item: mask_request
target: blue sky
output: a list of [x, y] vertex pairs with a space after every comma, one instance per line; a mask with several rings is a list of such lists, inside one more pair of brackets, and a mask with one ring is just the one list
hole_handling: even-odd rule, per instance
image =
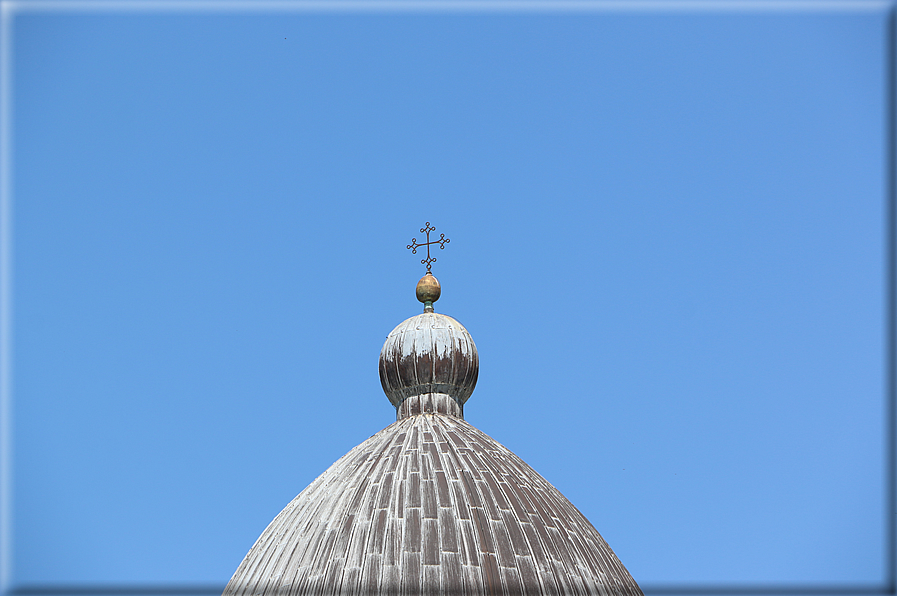
[[12, 34], [11, 241], [11, 472], [7, 558], [13, 584], [224, 584], [270, 519], [332, 462], [395, 419], [377, 376], [378, 351], [391, 328], [421, 310], [413, 289], [424, 269], [405, 247], [428, 220], [452, 240], [432, 267], [444, 290], [436, 309], [461, 321], [476, 340], [481, 360], [479, 384], [466, 406], [466, 419], [514, 451], [562, 491], [595, 525], [636, 579], [644, 585], [765, 584], [879, 584], [885, 575], [886, 145], [885, 47], [888, 4], [812, 5], [792, 11], [685, 9], [551, 10], [268, 10], [143, 10], [41, 9], [26, 0], [7, 13]]

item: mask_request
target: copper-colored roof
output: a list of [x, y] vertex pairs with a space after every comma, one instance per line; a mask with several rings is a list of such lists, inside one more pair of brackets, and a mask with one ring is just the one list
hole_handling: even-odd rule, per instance
[[509, 595], [585, 594], [642, 595], [637, 584], [590, 522], [554, 487], [509, 450], [463, 420], [463, 405], [476, 383], [477, 353], [469, 334], [456, 320], [429, 312], [405, 321], [391, 333], [381, 354], [381, 380], [400, 418], [341, 458], [295, 498], [263, 532], [227, 585], [223, 596], [423, 594], [502, 594]]

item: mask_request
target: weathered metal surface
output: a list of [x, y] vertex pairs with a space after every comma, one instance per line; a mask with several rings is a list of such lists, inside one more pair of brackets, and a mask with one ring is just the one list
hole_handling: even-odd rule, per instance
[[429, 272], [429, 221], [427, 225], [428, 271], [418, 288], [418, 298], [424, 297], [425, 313], [405, 320], [389, 334], [379, 356], [381, 386], [397, 410], [397, 421], [346, 454], [293, 500], [264, 531], [227, 585], [223, 596], [372, 595], [376, 594], [529, 595], [567, 594], [641, 596], [641, 590], [597, 531], [561, 493], [510, 451], [463, 420], [463, 407], [476, 385], [479, 361], [475, 344], [466, 329], [453, 318], [432, 312], [432, 301], [438, 298], [439, 285]]
[[404, 399], [426, 394], [445, 394], [450, 396], [462, 406], [474, 390], [478, 374], [478, 355], [472, 337], [460, 323], [451, 317], [437, 313], [424, 313], [408, 319], [397, 326], [388, 336], [381, 351], [379, 366], [382, 387], [392, 403], [398, 407]]
[[425, 304], [425, 312], [433, 312], [433, 302], [437, 301], [441, 294], [441, 287], [437, 279], [428, 271], [419, 281], [416, 287], [416, 296], [419, 301]]
[[597, 531], [560, 492], [506, 448], [458, 417], [441, 414], [420, 414], [402, 418], [346, 454], [299, 495], [270, 524], [247, 555], [226, 588], [223, 596], [423, 594], [482, 594], [531, 595], [556, 594], [642, 595], [641, 590]]
[[456, 400], [447, 394], [435, 393], [430, 393], [422, 395], [414, 396], [404, 399], [397, 408], [397, 420], [420, 414], [427, 413], [431, 414], [438, 413], [463, 418], [463, 406]]

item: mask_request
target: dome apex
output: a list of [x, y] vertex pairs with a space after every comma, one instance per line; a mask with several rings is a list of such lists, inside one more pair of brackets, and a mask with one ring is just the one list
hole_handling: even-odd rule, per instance
[[371, 596], [377, 594], [481, 596], [488, 593], [527, 596], [563, 595], [644, 596], [637, 584], [594, 527], [559, 491], [510, 451], [463, 420], [463, 406], [476, 387], [479, 355], [470, 333], [454, 318], [433, 312], [432, 304], [440, 295], [439, 283], [430, 273], [429, 245], [448, 243], [448, 239], [429, 241], [430, 223], [420, 230], [428, 235], [425, 244], [412, 239], [411, 250], [427, 246], [427, 273], [417, 285], [418, 299], [426, 305], [423, 313], [404, 320], [388, 334], [378, 359], [382, 388], [396, 409], [398, 420], [346, 454], [306, 488], [274, 519], [252, 547], [226, 587], [223, 596], [281, 595]]
[[437, 279], [428, 271], [419, 281], [416, 288], [416, 296], [419, 301], [425, 305], [425, 312], [433, 312], [433, 308], [432, 304], [438, 300], [441, 294], [441, 287]]
[[462, 417], [464, 404], [473, 392], [478, 377], [478, 354], [472, 338], [466, 329], [452, 317], [434, 312], [426, 312], [410, 318], [398, 325], [388, 336], [381, 351], [379, 362], [380, 379], [384, 392], [398, 410], [398, 418], [422, 412], [440, 412]]

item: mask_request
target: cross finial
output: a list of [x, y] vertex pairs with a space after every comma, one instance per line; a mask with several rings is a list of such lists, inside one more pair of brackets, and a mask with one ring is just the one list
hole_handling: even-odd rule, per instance
[[405, 248], [412, 250], [412, 254], [417, 254], [417, 248], [425, 246], [427, 247], [427, 258], [421, 260], [421, 263], [426, 265], [428, 274], [431, 274], [431, 264], [437, 260], [436, 258], [430, 256], [430, 244], [439, 244], [441, 249], [445, 249], [445, 244], [450, 242], [450, 239], [446, 238], [444, 234], [440, 234], [440, 239], [432, 241], [429, 240], [429, 235], [431, 231], [435, 231], [435, 227], [430, 225], [430, 222], [426, 222], [425, 227], [420, 229], [420, 232], [426, 234], [426, 242], [421, 243], [417, 243], [416, 238], [412, 238], [412, 243]]

